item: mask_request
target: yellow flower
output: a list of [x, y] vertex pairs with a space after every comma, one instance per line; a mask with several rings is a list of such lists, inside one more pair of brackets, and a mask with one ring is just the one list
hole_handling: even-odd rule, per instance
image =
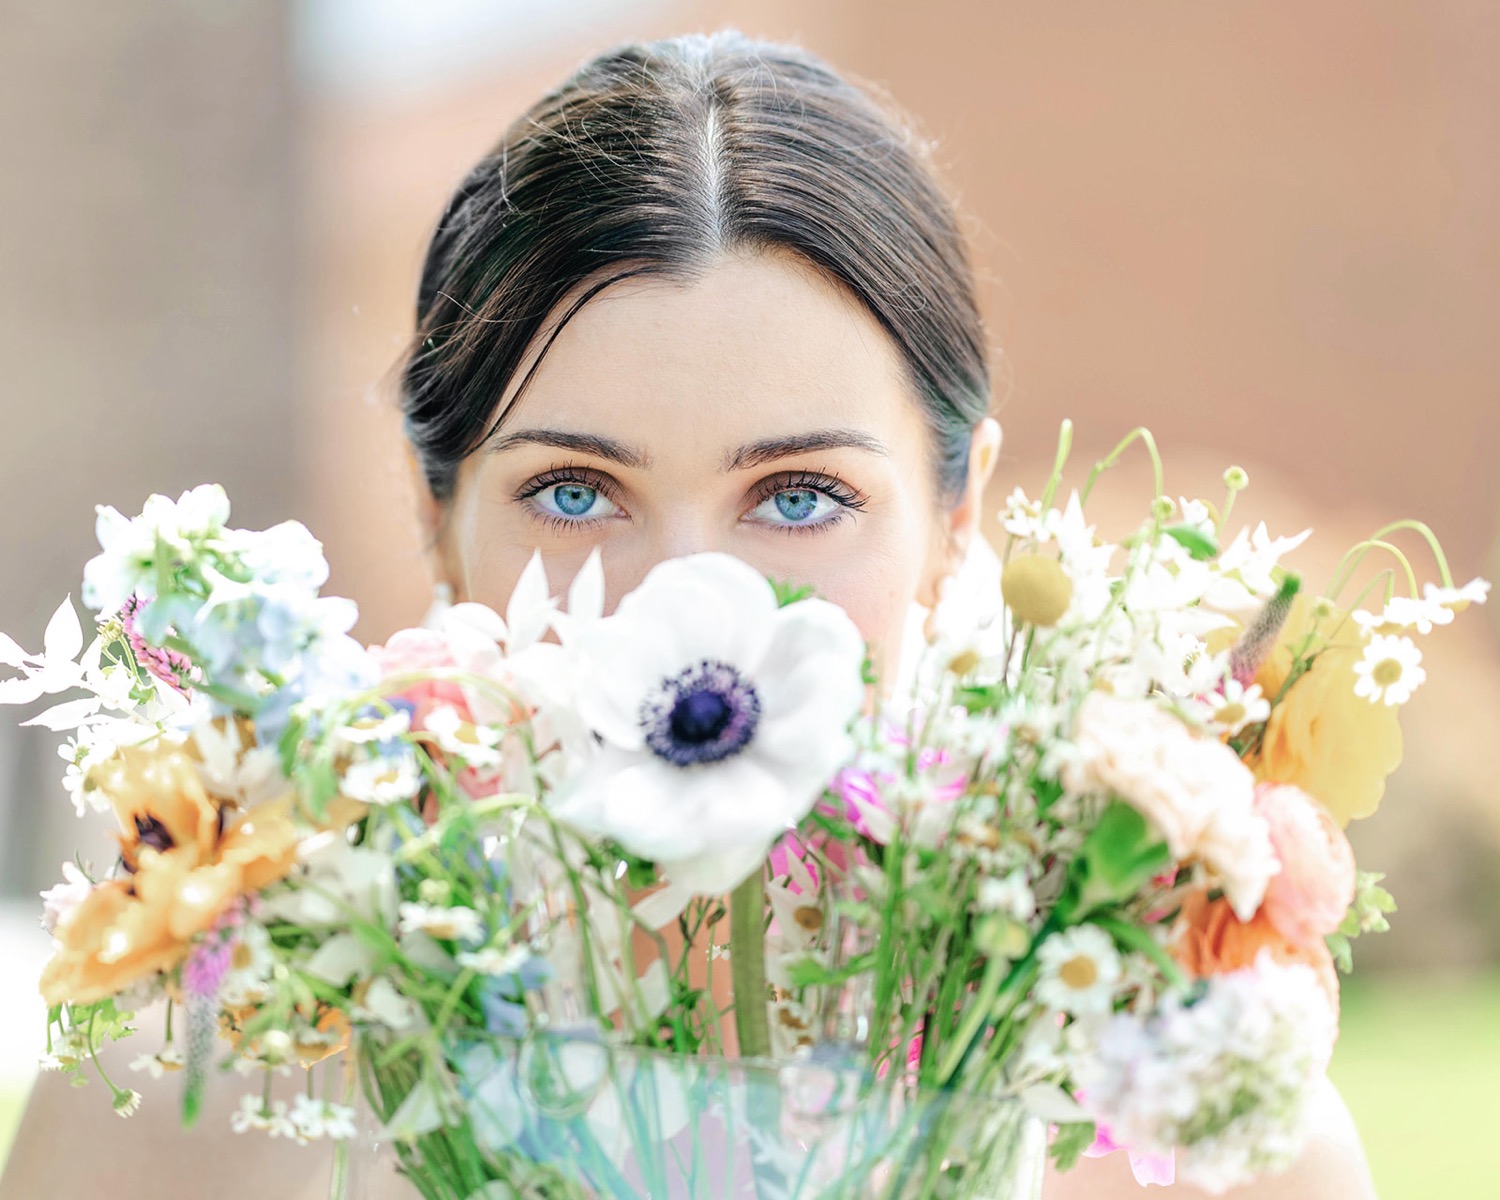
[[1310, 669], [1295, 681], [1272, 710], [1259, 751], [1247, 761], [1261, 781], [1296, 785], [1321, 803], [1341, 825], [1372, 814], [1382, 799], [1386, 779], [1402, 761], [1403, 745], [1397, 709], [1373, 703], [1355, 693], [1356, 667], [1363, 656], [1356, 625], [1323, 601], [1311, 602], [1299, 594], [1275, 649], [1255, 678], [1265, 696], [1275, 699], [1292, 671], [1294, 647], [1298, 649], [1314, 625], [1314, 614], [1325, 613], [1316, 623], [1315, 659]]
[[129, 876], [101, 883], [57, 924], [55, 954], [42, 973], [41, 991], [48, 1004], [92, 1002], [113, 994], [147, 976], [174, 967], [187, 955], [193, 938], [207, 930], [241, 896], [281, 879], [292, 867], [300, 834], [293, 819], [291, 794], [260, 805], [237, 818], [207, 795], [190, 755], [181, 747], [162, 741], [153, 745], [124, 748], [98, 769], [100, 785], [111, 799], [122, 827], [121, 860]]

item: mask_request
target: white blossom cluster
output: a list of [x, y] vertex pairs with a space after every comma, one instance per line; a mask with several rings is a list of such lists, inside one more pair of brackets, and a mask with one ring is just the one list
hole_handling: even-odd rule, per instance
[[1119, 1012], [1097, 1026], [1072, 1064], [1085, 1108], [1107, 1120], [1114, 1140], [1140, 1151], [1168, 1154], [1176, 1147], [1179, 1177], [1215, 1193], [1289, 1165], [1304, 1141], [1303, 1120], [1310, 1086], [1327, 1067], [1336, 1035], [1336, 1015], [1313, 970], [1303, 965], [1277, 965], [1265, 952], [1253, 967], [1206, 980], [1200, 995], [1168, 994], [1152, 1012]]

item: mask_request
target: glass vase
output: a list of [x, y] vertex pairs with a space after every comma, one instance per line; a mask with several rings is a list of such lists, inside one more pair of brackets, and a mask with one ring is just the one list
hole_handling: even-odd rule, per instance
[[415, 1073], [367, 1066], [361, 1136], [349, 1146], [344, 1194], [364, 1200], [616, 1200], [1038, 1200], [1046, 1154], [1046, 1126], [1015, 1099], [922, 1090], [870, 1077], [827, 1048], [786, 1061], [691, 1057], [616, 1045], [595, 1039], [542, 1034], [522, 1040], [496, 1038], [468, 1043], [451, 1052], [453, 1123], [401, 1142], [383, 1135], [382, 1127], [408, 1097]]

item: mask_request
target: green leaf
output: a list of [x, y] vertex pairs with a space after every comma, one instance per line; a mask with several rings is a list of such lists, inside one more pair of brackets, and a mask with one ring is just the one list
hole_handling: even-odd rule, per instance
[[1112, 801], [1085, 840], [1078, 856], [1071, 865], [1066, 888], [1056, 911], [1064, 924], [1078, 923], [1100, 909], [1125, 900], [1136, 893], [1146, 882], [1169, 867], [1173, 859], [1169, 849], [1139, 812], [1121, 801]]
[[1163, 529], [1163, 533], [1179, 543], [1195, 561], [1205, 561], [1215, 557], [1221, 552], [1216, 537], [1196, 526], [1188, 524], [1177, 524]]
[[1350, 937], [1339, 932], [1326, 937], [1326, 942], [1336, 965], [1339, 971], [1344, 974], [1349, 974], [1353, 971], [1352, 950]]
[[338, 776], [332, 758], [321, 754], [309, 762], [301, 764], [295, 775], [307, 810], [314, 818], [321, 818], [326, 812], [329, 804], [338, 791]]
[[1049, 1150], [1051, 1156], [1058, 1171], [1065, 1172], [1072, 1169], [1085, 1151], [1093, 1144], [1097, 1132], [1094, 1122], [1078, 1122], [1058, 1126]]
[[814, 595], [814, 589], [807, 585], [794, 585], [784, 581], [771, 580], [770, 582], [777, 600], [778, 607], [786, 607], [796, 602], [810, 598]]
[[1144, 927], [1113, 918], [1097, 917], [1092, 922], [1109, 934], [1122, 949], [1139, 953], [1150, 959], [1169, 981], [1175, 984], [1185, 982], [1185, 977], [1181, 969], [1162, 945]]

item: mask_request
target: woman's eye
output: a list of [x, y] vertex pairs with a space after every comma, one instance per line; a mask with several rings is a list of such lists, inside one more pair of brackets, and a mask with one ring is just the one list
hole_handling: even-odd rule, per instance
[[597, 488], [580, 482], [564, 482], [544, 487], [531, 498], [544, 513], [568, 521], [577, 521], [606, 518], [619, 512], [619, 508]]
[[777, 491], [761, 502], [750, 514], [752, 519], [763, 523], [782, 526], [805, 526], [822, 524], [840, 512], [845, 506], [828, 494], [813, 488], [786, 488]]

